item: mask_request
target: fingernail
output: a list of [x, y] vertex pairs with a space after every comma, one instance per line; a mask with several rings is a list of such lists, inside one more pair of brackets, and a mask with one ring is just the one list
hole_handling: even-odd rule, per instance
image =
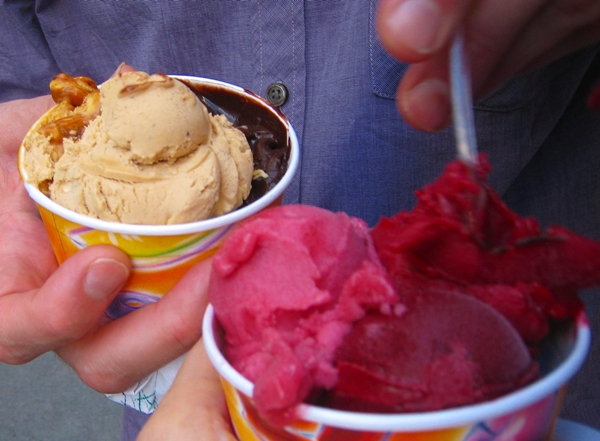
[[119, 288], [120, 289], [129, 276], [130, 272], [126, 266], [120, 262], [112, 259], [100, 258], [91, 264], [87, 272], [84, 283], [84, 290], [87, 296], [92, 299], [98, 301], [105, 301], [113, 296]]
[[430, 53], [437, 49], [440, 28], [443, 22], [443, 17], [442, 10], [436, 2], [429, 0], [406, 0], [401, 3], [388, 19], [390, 26], [396, 30], [395, 33], [402, 43], [419, 53], [424, 54]]
[[450, 98], [450, 91], [447, 83], [441, 80], [435, 79], [429, 79], [421, 82], [411, 89], [403, 93], [401, 98], [402, 102], [403, 111], [407, 113], [413, 122], [415, 120], [422, 130], [433, 132], [443, 129], [449, 124], [451, 115]]

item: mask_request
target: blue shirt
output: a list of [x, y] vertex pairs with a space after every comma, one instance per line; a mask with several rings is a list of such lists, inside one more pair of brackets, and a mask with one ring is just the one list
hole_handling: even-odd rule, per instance
[[[440, 174], [445, 164], [456, 156], [452, 129], [434, 135], [421, 133], [409, 127], [398, 114], [395, 101], [396, 87], [407, 66], [391, 58], [379, 45], [373, 24], [377, 0], [217, 0], [156, 2], [128, 1], [110, 2], [23, 0], [3, 3], [0, 13], [0, 101], [46, 94], [50, 79], [58, 72], [90, 76], [99, 83], [107, 79], [122, 61], [144, 71], [203, 76], [234, 83], [264, 96], [269, 85], [277, 80], [288, 86], [289, 98], [282, 108], [296, 129], [302, 148], [301, 169], [286, 194], [286, 202], [299, 202], [344, 211], [374, 224], [380, 218], [414, 206], [414, 191]], [[593, 83], [600, 77], [599, 45], [576, 52], [544, 68], [510, 80], [475, 105], [479, 148], [488, 154], [493, 170], [489, 181], [514, 211], [538, 218], [542, 224], [560, 223], [575, 231], [600, 239], [600, 116], [587, 109], [584, 102]], [[566, 415], [600, 428], [600, 385], [593, 371], [600, 365], [600, 347], [595, 347], [586, 366], [571, 386], [564, 408]], [[600, 335], [599, 293], [584, 295], [595, 334]]]

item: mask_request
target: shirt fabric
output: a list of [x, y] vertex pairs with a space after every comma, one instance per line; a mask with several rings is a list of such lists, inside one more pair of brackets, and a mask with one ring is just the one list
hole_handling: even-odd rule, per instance
[[[0, 101], [48, 94], [48, 83], [57, 72], [88, 76], [100, 83], [107, 79], [122, 61], [146, 72], [202, 76], [233, 83], [265, 96], [267, 87], [274, 82], [285, 83], [290, 97], [282, 108], [298, 134], [302, 152], [300, 168], [285, 197], [285, 202], [311, 204], [361, 217], [373, 226], [379, 219], [415, 205], [414, 191], [435, 178], [456, 155], [452, 128], [437, 134], [423, 134], [409, 127], [399, 115], [395, 102], [396, 86], [408, 66], [391, 58], [379, 44], [373, 24], [377, 0], [308, 0], [98, 1], [2, 1], [0, 12]], [[555, 222], [600, 241], [600, 117], [585, 106], [585, 99], [600, 76], [599, 44], [570, 55], [546, 67], [511, 79], [474, 106], [479, 149], [488, 154], [493, 170], [489, 181], [516, 213], [535, 216], [544, 226]], [[561, 416], [600, 428], [600, 383], [594, 373], [600, 365], [600, 343], [594, 341], [588, 361], [569, 387]], [[582, 293], [594, 335], [600, 335], [600, 292]]]

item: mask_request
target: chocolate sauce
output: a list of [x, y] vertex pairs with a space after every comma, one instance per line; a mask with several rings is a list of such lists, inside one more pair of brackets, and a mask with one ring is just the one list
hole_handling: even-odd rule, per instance
[[235, 127], [244, 133], [253, 152], [254, 170], [263, 170], [268, 177], [255, 178], [252, 182], [252, 188], [248, 198], [244, 201], [244, 205], [248, 205], [261, 197], [275, 186], [286, 172], [290, 153], [290, 141], [287, 129], [281, 120], [274, 115], [276, 114], [285, 119], [279, 110], [271, 107], [256, 95], [251, 92], [246, 91], [251, 97], [245, 96], [215, 85], [205, 84], [193, 84], [185, 80], [181, 80], [198, 96], [212, 114], [220, 113], [219, 109], [225, 114]]

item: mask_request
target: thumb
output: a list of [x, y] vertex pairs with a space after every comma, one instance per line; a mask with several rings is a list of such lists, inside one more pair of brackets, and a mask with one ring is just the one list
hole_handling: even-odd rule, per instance
[[2, 321], [0, 319], [0, 359], [8, 363], [15, 364], [25, 363], [43, 353], [80, 338], [91, 330], [100, 325], [104, 312], [129, 277], [131, 266], [129, 259], [123, 252], [111, 246], [100, 245], [83, 249], [68, 259], [37, 289], [5, 295], [0, 300]]
[[233, 441], [237, 439], [233, 434], [223, 390], [221, 386], [218, 374], [212, 365], [206, 353], [202, 339], [200, 339], [186, 356], [181, 368], [170, 390], [160, 403], [157, 409], [145, 425], [136, 441], [194, 441], [198, 439], [198, 434], [202, 434], [202, 439], [209, 441]]
[[470, 0], [380, 0], [377, 7], [376, 24], [380, 41], [383, 46], [393, 57], [406, 62], [413, 63], [425, 61], [448, 45], [452, 38], [462, 18], [467, 12], [469, 5], [474, 2]]

